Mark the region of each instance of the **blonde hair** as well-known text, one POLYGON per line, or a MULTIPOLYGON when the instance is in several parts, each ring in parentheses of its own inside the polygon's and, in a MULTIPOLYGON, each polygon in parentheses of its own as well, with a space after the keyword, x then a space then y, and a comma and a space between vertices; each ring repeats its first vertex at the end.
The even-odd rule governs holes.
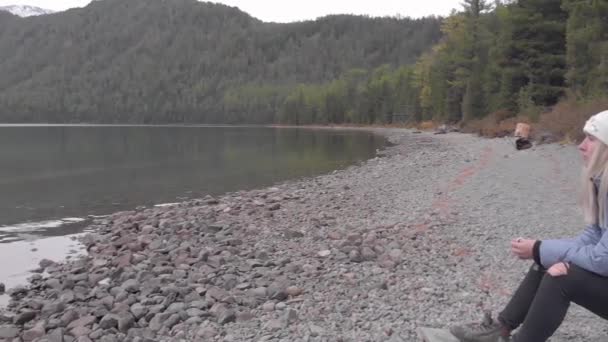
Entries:
POLYGON ((601 227, 607 227, 606 210, 606 203, 608 199, 608 146, 600 141, 596 147, 588 163, 583 169, 582 175, 583 177, 582 207, 585 221, 585 223, 598 225, 601 227), (594 180, 599 178, 599 186, 596 194, 594 180))

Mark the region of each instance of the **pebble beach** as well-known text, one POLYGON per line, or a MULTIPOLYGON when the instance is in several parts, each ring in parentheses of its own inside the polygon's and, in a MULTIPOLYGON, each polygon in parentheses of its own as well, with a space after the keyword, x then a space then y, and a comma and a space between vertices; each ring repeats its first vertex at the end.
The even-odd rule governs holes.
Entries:
MULTIPOLYGON (((480 319, 484 310, 500 311, 531 264, 511 256, 508 243, 515 237, 550 238, 574 236, 585 227, 576 201, 581 161, 575 146, 554 144, 540 145, 527 150, 515 151, 513 138, 488 139, 460 133, 436 134, 401 129, 371 128, 376 133, 387 137, 391 144, 368 161, 324 175, 281 183, 267 188, 236 192, 164 206, 117 213, 94 221, 80 241, 88 253, 68 261, 43 260, 30 277, 28 285, 7 289, 12 301, 0 314, 0 341, 79 342, 104 341, 418 341, 417 329, 424 326, 439 328, 480 319)), ((573 304, 566 320, 551 341, 608 341, 608 324, 573 304)))

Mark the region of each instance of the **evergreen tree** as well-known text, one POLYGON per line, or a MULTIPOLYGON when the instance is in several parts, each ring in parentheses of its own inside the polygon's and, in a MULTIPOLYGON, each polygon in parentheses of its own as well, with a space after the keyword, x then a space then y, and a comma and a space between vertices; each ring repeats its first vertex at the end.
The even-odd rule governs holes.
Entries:
POLYGON ((509 25, 506 40, 509 44, 504 50, 503 60, 505 64, 505 71, 501 88, 502 98, 516 99, 521 88, 527 87, 532 100, 537 106, 550 106, 556 103, 564 93, 565 87, 565 25, 568 15, 563 11, 559 2, 554 0, 520 0, 509 6, 509 25))
MULTIPOLYGON (((412 63, 439 39, 441 18, 372 18, 364 16, 338 15, 289 24, 264 23, 235 8, 223 5, 192 0, 102 0, 93 2, 85 8, 25 19, 1 12, 0 20, 0 122, 60 122, 151 123, 174 122, 231 123, 269 123, 276 118, 289 93, 300 85, 331 83, 352 69, 361 68, 370 70, 386 63, 394 67, 412 63)), ((316 95, 312 112, 305 108, 307 120, 326 122, 344 121, 342 89, 336 84, 326 89, 331 95, 316 95)))
POLYGON ((608 90, 608 2, 593 0, 564 0, 562 6, 568 13, 567 30, 566 36, 567 62, 568 69, 566 76, 570 89, 580 97, 603 96, 608 90))

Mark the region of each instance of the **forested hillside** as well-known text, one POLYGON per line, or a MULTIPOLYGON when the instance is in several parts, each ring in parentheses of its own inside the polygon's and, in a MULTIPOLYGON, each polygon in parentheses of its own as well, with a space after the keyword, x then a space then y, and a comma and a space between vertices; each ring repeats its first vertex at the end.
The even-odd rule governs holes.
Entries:
MULTIPOLYGON (((447 18, 376 18, 342 15, 289 24, 264 23, 235 8, 190 0, 100 0, 84 8, 46 16, 24 19, 0 12, 0 121, 6 122, 253 123, 321 124, 330 123, 389 124, 397 120, 466 123, 486 118, 501 119, 519 115, 534 121, 566 98, 569 104, 561 112, 573 113, 597 99, 608 102, 608 62, 608 2, 595 0, 518 0, 510 1, 464 0, 462 9, 447 18)), ((568 126, 580 124, 590 109, 581 112, 568 126)))
POLYGON ((562 120, 561 126, 580 125, 592 111, 599 110, 608 98, 608 1, 586 0, 520 0, 504 2, 499 1, 465 0, 461 11, 445 19, 442 26, 443 38, 413 65, 403 65, 398 68, 383 67, 372 70, 350 71, 334 81, 316 85, 303 85, 292 91, 279 111, 281 122, 298 123, 323 122, 390 123, 397 118, 416 121, 431 120, 438 122, 465 123, 488 117, 497 120, 519 115, 535 122, 542 113, 549 112, 560 101, 568 99, 568 105, 546 121, 562 120))
POLYGON ((289 24, 264 23, 235 8, 190 0, 103 0, 92 2, 88 7, 40 17, 22 18, 0 11, 0 122, 53 122, 156 123, 170 122, 227 123, 269 123, 285 119, 284 107, 295 104, 293 98, 304 85, 312 87, 348 77, 366 78, 367 71, 385 64, 394 67, 412 64, 441 39, 440 19, 376 18, 342 15, 289 24))

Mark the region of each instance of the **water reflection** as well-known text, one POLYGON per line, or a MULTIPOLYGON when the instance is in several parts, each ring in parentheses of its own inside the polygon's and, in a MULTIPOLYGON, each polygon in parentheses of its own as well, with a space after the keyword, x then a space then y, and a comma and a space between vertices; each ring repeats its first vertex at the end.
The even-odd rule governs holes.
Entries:
POLYGON ((19 233, 52 236, 74 234, 82 230, 86 222, 33 229, 25 226, 15 230, 13 226, 27 222, 50 222, 72 217, 81 218, 91 215, 101 215, 142 205, 148 205, 262 186, 286 179, 319 174, 368 158, 386 142, 383 138, 365 132, 239 127, 184 127, 50 126, 0 127, 0 238, 9 241, 21 239, 19 233))

